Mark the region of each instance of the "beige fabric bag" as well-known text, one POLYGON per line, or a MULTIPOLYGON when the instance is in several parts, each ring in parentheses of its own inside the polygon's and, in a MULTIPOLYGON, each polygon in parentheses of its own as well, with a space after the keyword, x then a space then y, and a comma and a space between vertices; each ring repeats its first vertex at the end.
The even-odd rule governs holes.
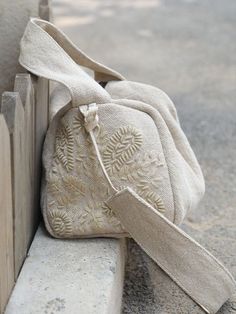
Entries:
POLYGON ((187 211, 196 207, 204 193, 204 181, 201 170, 194 154, 180 126, 174 105, 165 93, 154 87, 127 81, 118 73, 92 60, 72 44, 68 38, 49 22, 33 18, 28 24, 21 43, 20 64, 33 73, 61 83, 67 89, 57 89, 53 99, 60 108, 52 119, 45 140, 43 155, 44 174, 42 192, 42 208, 46 226, 51 235, 58 238, 72 238, 106 236, 118 237, 131 236, 182 289, 208 313, 215 313, 234 291, 235 284, 231 275, 214 257, 180 229, 177 225, 181 223, 187 211), (95 80, 85 73, 80 66, 88 67, 95 72, 95 80), (101 85, 95 81, 103 81, 101 85))

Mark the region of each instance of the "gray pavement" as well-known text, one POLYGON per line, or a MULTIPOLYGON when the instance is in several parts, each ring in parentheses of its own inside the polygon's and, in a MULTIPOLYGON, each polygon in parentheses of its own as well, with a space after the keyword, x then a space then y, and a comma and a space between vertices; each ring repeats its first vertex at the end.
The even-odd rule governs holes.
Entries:
MULTIPOLYGON (((54 22, 71 37, 73 41, 94 58, 116 69, 129 79, 155 85, 167 92, 176 105, 182 125, 196 153, 203 170, 206 181, 206 195, 198 210, 189 214, 183 228, 221 260, 236 277, 236 103, 236 0, 142 0, 110 1, 54 0, 54 22)), ((190 314, 202 313, 201 309, 190 300, 141 250, 134 242, 130 240, 124 297, 123 314, 133 313, 190 314)), ((236 294, 218 312, 222 314, 236 313, 236 294)))

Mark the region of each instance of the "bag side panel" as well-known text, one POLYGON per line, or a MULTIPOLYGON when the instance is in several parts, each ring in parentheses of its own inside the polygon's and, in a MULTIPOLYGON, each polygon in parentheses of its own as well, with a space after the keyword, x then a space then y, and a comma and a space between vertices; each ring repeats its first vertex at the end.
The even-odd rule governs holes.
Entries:
MULTIPOLYGON (((83 126, 82 116, 78 109, 60 110, 53 119, 48 130, 45 142, 43 156, 43 163, 45 171, 44 182, 42 188, 42 207, 47 228, 52 235, 58 237, 87 237, 103 235, 123 236, 127 234, 118 220, 104 203, 111 193, 99 165, 90 139, 83 126)), ((174 216, 174 210, 172 193, 168 171, 159 136, 156 126, 151 117, 137 108, 115 104, 99 105, 100 128, 96 131, 96 138, 106 169, 111 177, 114 184, 118 189, 129 186, 173 222, 174 216)))
MULTIPOLYGON (((164 105, 159 103, 158 110, 154 109, 154 107, 141 102, 132 100, 134 108, 138 108, 151 115, 155 122, 159 133, 168 167, 174 197, 175 209, 175 217, 174 222, 179 225, 183 220, 188 210, 194 209, 196 207, 203 196, 205 191, 205 186, 203 176, 199 165, 186 137, 178 122, 164 105)), ((121 99, 117 99, 116 102, 125 105, 131 106, 129 100, 121 99)), ((122 91, 119 89, 122 94, 118 96, 127 96, 124 85, 122 91)), ((140 99, 142 94, 145 97, 145 91, 142 92, 140 87, 140 99)), ((149 97, 146 97, 144 102, 147 102, 149 97)), ((109 90, 114 98, 116 96, 109 90)), ((146 91, 147 96, 148 96, 148 91, 146 91)), ((158 97, 156 101, 158 104, 158 97)))

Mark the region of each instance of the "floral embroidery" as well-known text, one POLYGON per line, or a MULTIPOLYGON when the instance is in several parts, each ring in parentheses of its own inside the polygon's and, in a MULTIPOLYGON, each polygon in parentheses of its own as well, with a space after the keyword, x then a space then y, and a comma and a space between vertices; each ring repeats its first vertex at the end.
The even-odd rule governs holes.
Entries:
POLYGON ((85 128, 83 126, 83 117, 81 113, 80 113, 78 109, 77 115, 74 118, 73 124, 73 128, 78 130, 79 132, 82 131, 86 134, 85 132, 86 132, 85 128))
POLYGON ((70 219, 66 213, 58 210, 51 210, 53 211, 49 211, 48 214, 49 223, 55 235, 60 236, 70 236, 72 233, 72 224, 70 219))
POLYGON ((74 165, 74 159, 73 154, 74 142, 73 133, 69 125, 62 125, 58 130, 56 135, 55 154, 56 159, 58 159, 62 164, 67 171, 69 171, 73 169, 74 165))
POLYGON ((85 187, 84 183, 79 180, 78 177, 76 177, 72 175, 67 175, 62 177, 62 181, 64 185, 66 190, 76 194, 80 194, 84 195, 85 193, 85 187))
MULTIPOLYGON (((49 212, 48 216, 49 222, 56 235, 61 236, 69 235, 72 231, 72 223, 83 234, 88 233, 101 232, 112 226, 114 232, 120 233, 125 231, 113 212, 104 202, 109 196, 111 192, 102 172, 101 168, 98 162, 93 145, 89 136, 83 126, 83 118, 79 112, 74 117, 72 126, 62 118, 62 124, 56 133, 56 141, 54 159, 51 169, 51 173, 48 180, 48 190, 49 194, 48 199, 49 212), (62 167, 58 168, 60 163, 62 167)), ((163 175, 160 176, 159 168, 165 166, 161 155, 155 152, 139 152, 142 146, 143 141, 142 134, 139 130, 132 126, 123 126, 117 129, 114 134, 110 136, 101 122, 99 126, 94 132, 96 139, 105 167, 116 187, 121 189, 128 185, 156 209, 162 213, 166 210, 164 204, 161 198, 156 192, 159 188, 163 175)))
POLYGON ((65 176, 57 177, 59 176, 55 174, 51 175, 48 181, 48 189, 49 193, 53 196, 53 201, 49 204, 54 205, 59 209, 67 208, 68 207, 76 201, 78 201, 79 197, 84 195, 85 193, 85 187, 84 183, 75 176, 66 174, 65 176))
POLYGON ((160 212, 163 213, 165 212, 165 207, 163 202, 160 196, 155 193, 155 192, 147 190, 141 191, 138 190, 137 193, 143 198, 151 205, 160 212))
POLYGON ((102 204, 94 203, 93 203, 90 201, 87 206, 83 209, 79 217, 79 222, 82 228, 83 228, 86 226, 94 226, 99 229, 102 227, 103 219, 103 215, 101 215, 101 213, 98 209, 101 205, 102 204))
MULTIPOLYGON (((84 140, 83 145, 87 147, 91 150, 90 155, 91 156, 87 156, 88 158, 96 156, 94 151, 92 142, 90 137, 87 131, 85 130, 84 125, 82 114, 78 111, 78 113, 75 117, 73 123, 73 129, 78 132, 78 135, 80 132, 84 140)), ((108 139, 108 135, 104 126, 101 122, 96 128, 94 131, 94 134, 96 138, 96 140, 100 150, 101 151, 103 150, 108 139)), ((76 139, 77 145, 81 146, 81 139, 77 138, 76 139)))
POLYGON ((48 189, 49 193, 50 193, 55 196, 58 194, 62 193, 61 184, 61 182, 57 175, 51 175, 49 180, 48 181, 48 189))
POLYGON ((114 216, 114 214, 111 208, 109 208, 104 202, 102 205, 102 210, 105 216, 110 217, 114 216))
POLYGON ((58 209, 70 208, 68 207, 73 204, 76 200, 75 197, 76 196, 68 193, 68 192, 60 194, 56 197, 55 198, 55 202, 53 203, 56 203, 58 209))
POLYGON ((103 159, 104 165, 109 174, 119 171, 121 167, 131 159, 136 151, 141 147, 142 143, 142 134, 135 128, 131 126, 126 126, 120 128, 116 131, 114 135, 112 135, 106 148, 103 154, 103 159))
POLYGON ((154 152, 150 152, 152 153, 143 153, 142 156, 139 156, 135 159, 130 160, 130 161, 123 165, 119 171, 119 176, 121 180, 130 182, 131 183, 140 183, 141 185, 145 184, 150 181, 150 178, 152 178, 152 183, 157 189, 158 187, 158 183, 160 182, 161 178, 158 177, 158 168, 163 166, 163 164, 160 159, 160 156, 154 152))

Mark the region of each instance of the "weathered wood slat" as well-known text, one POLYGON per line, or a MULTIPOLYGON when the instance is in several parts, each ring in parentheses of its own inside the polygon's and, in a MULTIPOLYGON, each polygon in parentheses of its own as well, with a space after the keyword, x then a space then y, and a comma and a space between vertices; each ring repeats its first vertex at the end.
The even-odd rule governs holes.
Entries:
POLYGON ((0 313, 2 313, 4 309, 6 303, 9 297, 14 284, 14 271, 13 252, 13 248, 12 211, 12 197, 11 174, 11 167, 10 144, 10 140, 8 128, 4 119, 2 115, 0 115, 0 220, 1 224, 0 231, 0 295, 0 313))
MULTIPOLYGON (((9 190, 12 195, 12 206, 13 216, 10 223, 6 224, 3 217, 1 221, 2 242, 5 241, 4 235, 8 235, 10 229, 13 240, 12 249, 13 269, 10 270, 8 277, 13 276, 12 283, 8 286, 7 279, 0 278, 1 283, 0 290, 2 307, 4 306, 14 281, 18 275, 25 258, 39 221, 40 211, 39 203, 40 193, 41 163, 42 146, 48 125, 48 81, 40 78, 35 78, 36 94, 34 96, 34 88, 29 74, 18 74, 15 80, 15 92, 7 92, 3 93, 1 107, 1 112, 4 116, 10 137, 9 149, 11 153, 9 157, 10 169, 12 184, 12 190, 9 190)), ((1 268, 5 271, 7 266, 5 260, 1 260, 1 268)), ((6 215, 4 208, 1 205, 2 215, 6 215)), ((2 149, 0 149, 0 156, 2 159, 2 149)))
POLYGON ((34 91, 33 86, 31 80, 30 74, 25 73, 23 74, 17 74, 15 80, 14 90, 19 93, 24 108, 25 132, 25 158, 26 166, 25 170, 26 186, 27 195, 26 200, 26 217, 26 231, 26 244, 28 248, 38 225, 39 211, 38 203, 36 207, 36 199, 38 202, 38 198, 36 192, 36 182, 35 173, 36 169, 35 146, 35 106, 34 91))
POLYGON ((13 208, 14 216, 13 229, 14 239, 14 255, 15 279, 17 278, 38 224, 40 213, 39 203, 41 170, 41 161, 42 147, 48 124, 48 81, 44 79, 35 79, 36 95, 34 95, 34 88, 29 74, 18 74, 15 80, 15 92, 5 92, 2 97, 1 113, 2 112, 9 128, 12 158, 12 165, 11 170, 12 174, 13 196, 13 208), (37 105, 35 108, 35 101, 37 105))
POLYGON ((51 4, 49 0, 40 0, 39 3, 39 15, 42 19, 50 21, 51 19, 51 4))
POLYGON ((41 161, 43 144, 47 128, 48 128, 49 114, 49 80, 42 78, 34 79, 33 83, 35 91, 35 101, 36 105, 35 108, 35 150, 36 158, 35 162, 36 166, 35 176, 36 180, 36 189, 38 197, 36 200, 37 208, 38 210, 40 201, 39 198, 40 194, 41 166, 41 161))
POLYGON ((28 193, 29 180, 28 167, 27 162, 28 162, 27 158, 25 128, 26 127, 25 120, 25 113, 18 93, 14 92, 4 92, 2 98, 2 102, 1 111, 3 114, 7 123, 10 135, 10 140, 12 159, 11 171, 12 175, 13 199, 13 206, 14 220, 13 224, 14 244, 14 254, 15 278, 16 278, 27 252, 28 236, 27 227, 29 210, 28 207, 28 198, 32 197, 28 193))
MULTIPOLYGON (((34 235, 38 224, 40 213, 39 201, 40 189, 41 167, 41 158, 42 146, 48 123, 48 81, 44 79, 34 79, 36 90, 35 94, 30 74, 26 73, 16 75, 14 88, 14 92, 5 92, 0 100, 0 120, 0 313, 2 313, 8 299, 11 290, 21 268, 34 235)), ((51 14, 50 1, 46 0, 40 0, 38 13, 40 17, 49 20, 51 14)))

